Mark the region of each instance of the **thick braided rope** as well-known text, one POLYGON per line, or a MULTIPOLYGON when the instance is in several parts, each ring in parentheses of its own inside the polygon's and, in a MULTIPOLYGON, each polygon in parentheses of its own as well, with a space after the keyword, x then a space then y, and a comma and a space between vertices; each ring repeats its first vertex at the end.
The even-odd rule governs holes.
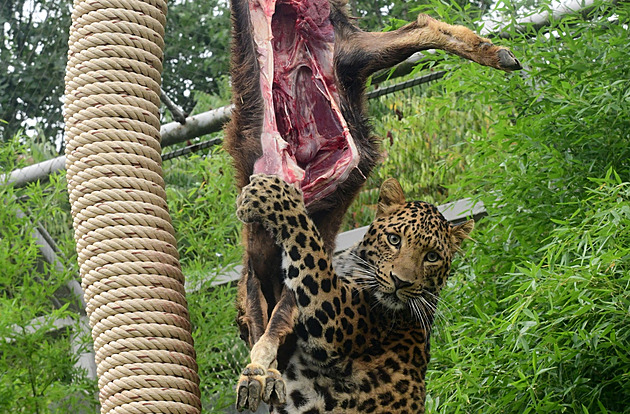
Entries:
POLYGON ((198 377, 190 325, 174 232, 167 209, 161 163, 159 108, 166 0, 75 0, 70 35, 65 95, 67 177, 80 270, 95 350, 102 413, 199 413, 201 408, 198 377))

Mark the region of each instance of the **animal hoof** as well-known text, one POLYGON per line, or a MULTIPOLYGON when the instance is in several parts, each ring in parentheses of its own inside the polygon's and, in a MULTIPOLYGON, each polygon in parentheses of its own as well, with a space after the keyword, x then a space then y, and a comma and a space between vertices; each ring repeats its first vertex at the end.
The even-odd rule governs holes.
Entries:
POLYGON ((509 71, 522 69, 522 65, 519 61, 510 50, 504 49, 500 49, 498 53, 499 62, 503 70, 509 70, 509 71))

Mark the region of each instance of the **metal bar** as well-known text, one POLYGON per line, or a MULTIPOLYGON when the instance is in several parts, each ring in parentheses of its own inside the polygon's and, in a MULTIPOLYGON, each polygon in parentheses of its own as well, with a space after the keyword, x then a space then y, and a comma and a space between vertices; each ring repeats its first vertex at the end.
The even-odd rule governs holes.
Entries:
MULTIPOLYGON (((221 131, 224 125, 230 118, 233 106, 230 105, 186 118, 184 125, 175 121, 161 126, 162 148, 169 146, 210 133, 221 131)), ((65 155, 13 171, 7 176, 0 176, 0 184, 12 184, 16 187, 22 187, 32 182, 46 180, 50 174, 65 170, 65 155)), ((445 75, 447 71, 440 71, 372 91, 366 95, 368 99, 372 99, 408 88, 440 79, 445 75)), ((221 143, 221 139, 213 139, 204 143, 200 143, 178 150, 163 155, 162 159, 167 160, 216 145, 221 143)))
POLYGON ((47 179, 50 174, 65 170, 65 156, 61 156, 55 158, 15 170, 8 174, 0 175, 0 185, 12 184, 16 187, 22 187, 32 182, 43 181, 47 179))
POLYGON ((184 125, 174 122, 168 124, 162 125, 160 132, 162 137, 161 143, 163 148, 178 143, 210 133, 221 131, 224 125, 230 118, 233 107, 232 104, 224 107, 219 108, 186 118, 186 121, 184 125))
POLYGON ((440 79, 446 75, 447 71, 439 71, 422 76, 406 81, 385 87, 376 89, 366 94, 367 99, 373 99, 396 92, 416 86, 434 81, 440 79))
POLYGON ((185 155, 206 149, 222 143, 224 141, 220 138, 216 138, 211 140, 202 142, 181 148, 167 153, 162 155, 162 160, 164 161, 176 158, 177 157, 185 155))
MULTIPOLYGON (((207 134, 220 131, 230 118, 233 106, 230 105, 186 118, 185 123, 173 122, 161 126, 162 148, 207 134)), ((8 176, 0 176, 0 186, 5 180, 5 184, 12 184, 16 187, 22 187, 31 182, 46 180, 50 174, 65 170, 65 155, 50 160, 12 171, 8 176)), ((437 80, 444 76, 446 72, 442 71, 433 73, 373 91, 366 95, 369 100, 418 85, 437 80)), ((203 143, 194 144, 188 147, 165 154, 162 159, 167 160, 216 145, 221 143, 221 139, 214 139, 203 143)))

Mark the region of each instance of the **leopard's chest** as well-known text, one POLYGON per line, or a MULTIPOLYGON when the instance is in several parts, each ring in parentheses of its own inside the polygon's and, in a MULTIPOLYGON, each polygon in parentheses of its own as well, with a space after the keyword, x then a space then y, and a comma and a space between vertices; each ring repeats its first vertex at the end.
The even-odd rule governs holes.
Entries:
POLYGON ((381 355, 366 359, 353 359, 349 357, 341 359, 335 364, 323 367, 312 364, 311 360, 298 347, 283 374, 287 390, 287 405, 280 407, 276 407, 273 413, 285 413, 289 414, 306 413, 424 413, 423 404, 425 397, 424 374, 427 366, 417 366, 417 359, 387 351, 381 355))

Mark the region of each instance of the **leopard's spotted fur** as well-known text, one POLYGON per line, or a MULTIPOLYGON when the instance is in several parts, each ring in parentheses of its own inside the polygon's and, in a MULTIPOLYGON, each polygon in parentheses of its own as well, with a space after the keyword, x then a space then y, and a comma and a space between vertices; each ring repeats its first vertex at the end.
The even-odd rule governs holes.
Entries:
POLYGON ((259 222, 271 233, 282 250, 282 267, 286 286, 293 292, 297 305, 293 315, 298 342, 297 348, 281 378, 278 372, 271 368, 276 358, 277 347, 264 336, 252 349, 251 360, 239 383, 239 405, 246 406, 246 400, 259 398, 272 402, 278 413, 424 413, 425 387, 424 381, 429 355, 429 333, 439 293, 447 279, 453 255, 472 229, 472 221, 452 227, 433 205, 421 202, 406 202, 399 184, 390 178, 381 188, 377 217, 360 243, 339 259, 336 273, 317 229, 307 214, 300 191, 274 176, 255 175, 238 198, 237 216, 245 223, 259 222))

